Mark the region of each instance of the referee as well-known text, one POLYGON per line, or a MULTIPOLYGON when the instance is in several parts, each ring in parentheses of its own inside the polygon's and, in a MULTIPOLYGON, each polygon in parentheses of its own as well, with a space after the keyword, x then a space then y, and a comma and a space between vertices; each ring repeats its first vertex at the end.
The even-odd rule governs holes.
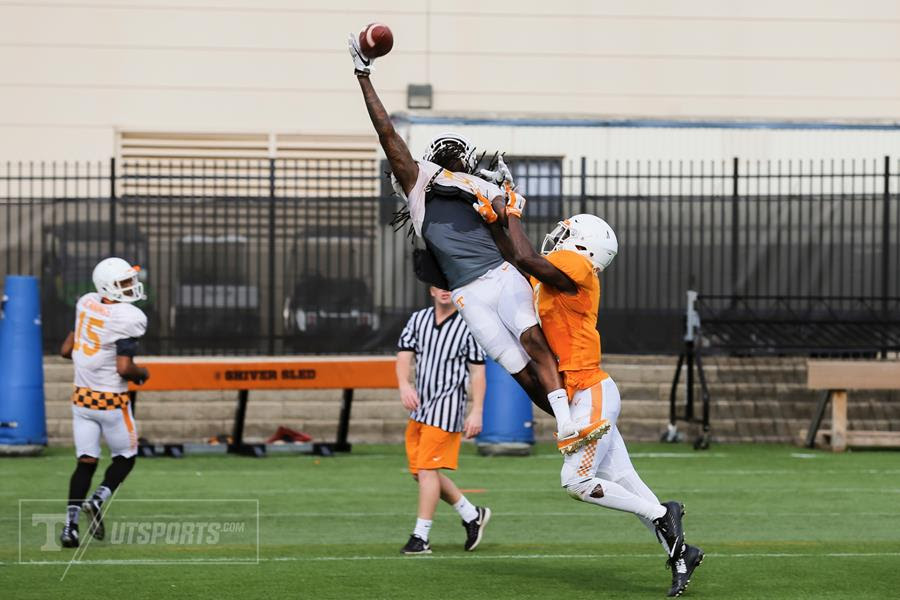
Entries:
POLYGON ((429 289, 434 306, 413 313, 399 339, 396 370, 398 378, 401 402, 411 413, 405 436, 406 450, 410 470, 419 487, 418 516, 414 530, 402 552, 406 554, 430 554, 429 533, 439 498, 452 505, 460 516, 466 532, 465 551, 473 551, 478 545, 491 515, 490 508, 473 506, 441 469, 456 470, 462 432, 470 439, 481 432, 485 381, 484 355, 454 306, 450 292, 433 286, 429 289), (471 382, 472 410, 464 421, 467 386, 471 382), (410 383, 410 375, 414 356, 416 360, 414 388, 410 383))

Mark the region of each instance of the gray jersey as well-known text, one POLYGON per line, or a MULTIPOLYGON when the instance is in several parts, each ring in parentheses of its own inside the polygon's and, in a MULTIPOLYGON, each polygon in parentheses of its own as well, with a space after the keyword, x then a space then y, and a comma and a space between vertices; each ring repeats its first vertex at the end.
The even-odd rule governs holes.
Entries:
POLYGON ((474 195, 457 188, 434 185, 426 193, 425 213, 422 226, 423 237, 434 254, 441 269, 447 278, 450 291, 463 286, 503 263, 503 259, 487 227, 472 205, 475 200, 474 195))
POLYGON ((417 235, 425 239, 447 279, 451 290, 467 284, 504 262, 486 226, 471 204, 476 201, 475 190, 490 199, 504 193, 498 186, 473 175, 448 171, 432 162, 419 160, 417 180, 407 199, 411 219, 417 235))

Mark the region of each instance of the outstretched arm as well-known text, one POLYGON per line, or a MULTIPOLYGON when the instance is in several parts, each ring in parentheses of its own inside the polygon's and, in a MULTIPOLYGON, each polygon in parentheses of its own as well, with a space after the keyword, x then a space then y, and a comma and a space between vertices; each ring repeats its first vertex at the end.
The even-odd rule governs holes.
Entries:
POLYGON ((502 196, 496 196, 491 204, 498 217, 494 222, 489 225, 493 237, 504 258, 512 263, 521 271, 534 277, 546 285, 549 285, 567 294, 576 294, 577 286, 574 281, 545 258, 536 252, 525 232, 521 224, 520 217, 514 213, 506 210, 506 199, 502 196), (505 219, 508 228, 503 228, 501 224, 505 219))
POLYGON ((393 173, 407 195, 411 192, 418 176, 418 166, 412 157, 407 146, 395 129, 367 74, 356 73, 370 119, 378 135, 381 146, 385 152, 393 173))

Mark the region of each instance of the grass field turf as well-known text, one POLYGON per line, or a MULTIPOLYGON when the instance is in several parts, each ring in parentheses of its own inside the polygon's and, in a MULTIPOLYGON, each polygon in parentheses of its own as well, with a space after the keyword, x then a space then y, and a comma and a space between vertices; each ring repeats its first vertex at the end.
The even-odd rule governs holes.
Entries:
MULTIPOLYGON (((488 505, 495 511, 481 547, 474 553, 462 552, 463 530, 450 506, 440 504, 431 537, 434 554, 430 557, 402 557, 399 552, 415 521, 416 487, 406 472, 401 446, 356 446, 352 454, 333 458, 273 456, 263 459, 216 456, 141 460, 111 505, 108 520, 152 520, 173 512, 172 503, 161 509, 158 499, 259 499, 259 564, 204 564, 197 559, 255 558, 255 519, 248 520, 247 544, 209 546, 89 544, 82 559, 65 571, 74 551, 24 553, 42 564, 18 564, 19 498, 63 498, 74 460, 69 449, 51 449, 41 458, 0 459, 0 598, 104 597, 139 598, 179 597, 244 598, 284 596, 302 598, 538 598, 584 596, 616 598, 663 598, 671 580, 660 548, 634 516, 572 501, 559 487, 560 456, 549 446, 540 446, 530 458, 482 458, 465 444, 459 470, 453 477, 475 503, 488 505), (148 561, 173 561, 167 564, 144 564, 148 561)), ((630 448, 637 470, 662 499, 679 498, 687 505, 685 524, 688 540, 708 552, 685 595, 694 598, 896 598, 900 593, 900 453, 860 452, 835 455, 770 445, 718 445, 703 453, 684 446, 634 443, 630 448)), ((228 521, 235 508, 187 503, 178 519, 228 521)), ((41 529, 32 527, 26 509, 23 540, 41 529)), ((93 484, 109 462, 104 459, 93 484)))

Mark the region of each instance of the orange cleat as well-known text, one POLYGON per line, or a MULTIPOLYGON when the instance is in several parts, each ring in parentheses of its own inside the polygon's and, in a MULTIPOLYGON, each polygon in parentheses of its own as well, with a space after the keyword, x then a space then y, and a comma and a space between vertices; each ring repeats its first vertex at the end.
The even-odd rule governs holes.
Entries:
POLYGON ((564 455, 570 455, 576 452, 592 441, 600 439, 610 430, 611 426, 608 420, 604 419, 600 419, 591 423, 587 426, 579 430, 575 435, 566 437, 561 439, 557 438, 557 446, 559 451, 564 455))

